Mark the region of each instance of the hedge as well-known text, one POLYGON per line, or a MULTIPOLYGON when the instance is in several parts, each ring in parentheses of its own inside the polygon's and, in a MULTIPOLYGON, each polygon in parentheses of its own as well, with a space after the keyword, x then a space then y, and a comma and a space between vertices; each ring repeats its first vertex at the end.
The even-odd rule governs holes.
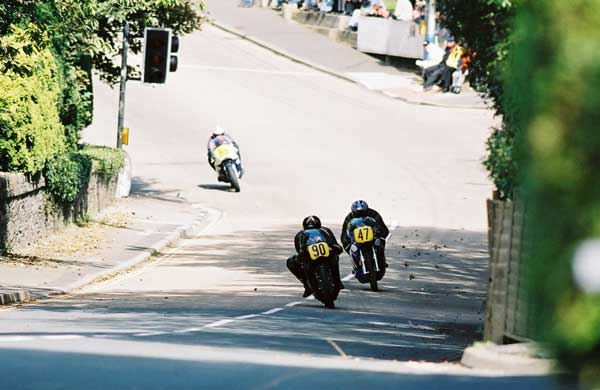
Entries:
MULTIPOLYGON (((562 366, 577 374, 583 383, 600 386, 600 289, 592 290, 584 289, 573 271, 573 261, 577 248, 587 240, 600 238, 600 67, 600 0, 524 0, 520 6, 516 31, 513 37, 512 54, 506 86, 511 103, 519 107, 515 122, 524 132, 516 142, 519 160, 524 168, 522 183, 528 206, 528 241, 530 247, 526 257, 530 270, 530 292, 534 304, 538 338, 546 342, 559 359, 562 366)), ((600 266, 600 254, 595 253, 596 267, 600 266)))
POLYGON ((30 24, 25 28, 13 26, 9 34, 0 39, 0 171, 16 171, 32 175, 40 171, 48 160, 65 149, 64 129, 57 110, 61 94, 57 65, 51 52, 47 35, 39 30, 35 25, 30 24))

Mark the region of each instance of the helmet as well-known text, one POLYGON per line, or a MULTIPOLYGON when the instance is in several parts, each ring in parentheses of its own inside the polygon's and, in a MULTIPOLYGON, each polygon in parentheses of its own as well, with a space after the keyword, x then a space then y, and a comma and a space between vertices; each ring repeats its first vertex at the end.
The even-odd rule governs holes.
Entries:
POLYGON ((354 202, 353 202, 351 206, 351 210, 353 215, 356 216, 360 216, 364 214, 369 208, 368 204, 363 200, 358 200, 354 202))
POLYGON ((316 216, 312 215, 314 216, 309 216, 304 219, 302 223, 302 225, 304 230, 311 229, 320 229, 322 225, 320 219, 316 216))
POLYGON ((223 128, 220 126, 216 126, 212 133, 212 137, 217 137, 215 136, 223 135, 225 132, 224 128, 223 128))

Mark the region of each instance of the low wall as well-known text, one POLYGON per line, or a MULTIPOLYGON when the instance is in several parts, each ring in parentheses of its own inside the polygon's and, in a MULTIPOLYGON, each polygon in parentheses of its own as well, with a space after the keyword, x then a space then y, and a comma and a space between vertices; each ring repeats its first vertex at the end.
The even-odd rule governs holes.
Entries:
POLYGON ((416 59, 422 59, 424 52, 423 48, 424 36, 421 35, 417 24, 411 21, 404 21, 371 17, 361 17, 359 20, 357 48, 361 52, 416 59))
POLYGON ((46 192, 44 179, 32 180, 21 174, 0 172, 0 252, 16 251, 44 237, 50 233, 87 214, 93 215, 109 205, 115 199, 116 177, 108 179, 92 171, 87 189, 81 194, 72 207, 58 208, 46 192))
POLYGON ((520 202, 516 202, 496 200, 487 200, 489 230, 488 237, 490 256, 490 274, 486 314, 484 326, 484 340, 501 344, 507 341, 529 339, 531 320, 526 291, 526 270, 522 261, 524 214, 524 205, 520 202))

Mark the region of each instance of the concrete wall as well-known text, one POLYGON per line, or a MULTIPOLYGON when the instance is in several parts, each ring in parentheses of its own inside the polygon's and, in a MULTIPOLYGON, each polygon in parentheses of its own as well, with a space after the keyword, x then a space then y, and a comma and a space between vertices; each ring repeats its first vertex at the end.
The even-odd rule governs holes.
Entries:
POLYGON ((362 52, 416 59, 423 59, 423 47, 424 37, 420 34, 419 29, 417 24, 411 21, 404 21, 371 17, 361 17, 359 20, 357 49, 362 52))
POLYGON ((0 252, 16 251, 44 237, 50 233, 86 214, 94 215, 111 203, 115 196, 116 178, 107 179, 99 175, 94 171, 91 175, 88 187, 72 207, 58 208, 51 200, 45 191, 45 182, 43 178, 32 180, 21 174, 0 172, 0 252))

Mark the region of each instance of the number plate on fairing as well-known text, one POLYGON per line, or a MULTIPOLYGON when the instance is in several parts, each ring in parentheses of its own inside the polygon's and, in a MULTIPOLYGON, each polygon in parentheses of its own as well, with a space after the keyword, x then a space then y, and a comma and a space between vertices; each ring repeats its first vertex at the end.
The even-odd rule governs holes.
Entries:
POLYGON ((327 257, 330 255, 330 251, 329 247, 326 243, 322 242, 319 243, 315 244, 313 244, 308 246, 309 255, 312 260, 316 260, 321 257, 327 257))
POLYGON ((373 230, 370 226, 362 226, 364 227, 359 227, 354 230, 354 238, 357 243, 366 243, 372 241, 374 237, 373 230))

